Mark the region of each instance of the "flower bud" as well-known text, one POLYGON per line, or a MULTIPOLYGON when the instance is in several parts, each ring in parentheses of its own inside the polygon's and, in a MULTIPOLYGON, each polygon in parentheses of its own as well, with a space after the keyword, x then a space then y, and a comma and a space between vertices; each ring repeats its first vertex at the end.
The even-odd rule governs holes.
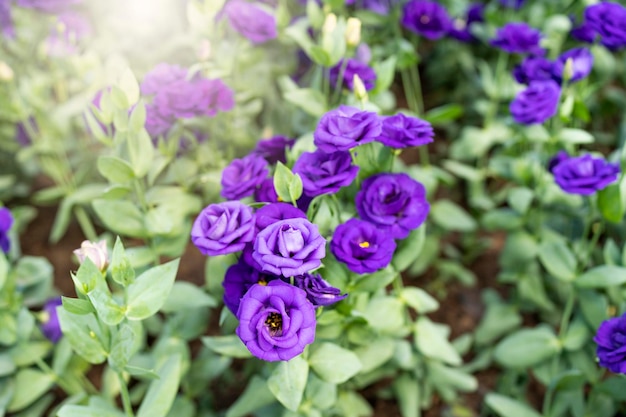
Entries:
POLYGON ((10 66, 5 62, 4 61, 0 61, 0 81, 7 82, 12 81, 14 78, 14 72, 10 66))
POLYGON ((562 79, 566 82, 572 79, 574 72, 574 66, 573 68, 574 63, 573 60, 570 56, 566 61, 563 67, 563 72, 562 79))
POLYGON ((359 76, 358 74, 354 74, 353 79, 353 89, 355 96, 359 101, 364 102, 368 100, 368 96, 366 88, 363 82, 359 76))
POLYGON ((361 37, 361 21, 357 18, 351 18, 353 17, 347 19, 345 35, 346 42, 349 47, 356 47, 360 43, 361 37))
POLYGON ((337 16, 333 13, 331 13, 327 15, 322 28, 322 33, 327 34, 328 34, 332 33, 335 29, 337 25, 337 16))
POLYGON ((88 258, 102 271, 106 270, 108 263, 108 252, 105 239, 96 243, 86 240, 81 243, 81 247, 73 251, 81 264, 88 258))

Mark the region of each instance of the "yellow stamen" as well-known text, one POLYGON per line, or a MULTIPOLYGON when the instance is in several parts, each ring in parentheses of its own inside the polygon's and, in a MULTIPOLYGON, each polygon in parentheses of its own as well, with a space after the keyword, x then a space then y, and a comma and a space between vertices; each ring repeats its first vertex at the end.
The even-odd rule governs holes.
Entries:
POLYGON ((362 248, 369 248, 370 244, 369 242, 365 241, 360 243, 359 242, 359 246, 362 248))
POLYGON ((262 279, 257 282, 260 285, 265 286, 267 285, 267 281, 266 281, 262 279))

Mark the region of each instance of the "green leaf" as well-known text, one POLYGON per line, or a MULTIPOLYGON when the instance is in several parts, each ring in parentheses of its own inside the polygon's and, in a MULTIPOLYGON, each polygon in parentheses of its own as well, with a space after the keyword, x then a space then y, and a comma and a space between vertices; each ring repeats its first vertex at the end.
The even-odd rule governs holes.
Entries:
POLYGON ((107 357, 107 352, 98 338, 95 332, 98 326, 97 322, 93 314, 83 315, 77 315, 59 308, 58 315, 60 324, 64 337, 68 339, 74 351, 90 363, 97 364, 104 362, 107 357))
POLYGON ((494 351, 494 357, 501 365, 511 368, 527 368, 540 363, 554 356, 560 352, 561 348, 560 342, 552 330, 546 327, 537 327, 535 328, 527 328, 521 329, 503 339, 496 347, 494 351))
POLYGON ((366 373, 372 371, 385 363, 393 356, 395 349, 395 344, 393 339, 389 338, 379 338, 370 343, 369 343, 354 350, 362 365, 361 373, 366 373))
POLYGON ((601 322, 609 318, 607 313, 609 304, 606 296, 597 291, 586 289, 577 291, 579 297, 581 310, 586 321, 594 328, 598 328, 601 322))
POLYGON ((131 131, 137 134, 144 128, 146 119, 146 110, 144 102, 140 100, 133 109, 130 118, 129 123, 129 127, 131 131))
POLYGON ((108 362, 112 369, 119 373, 124 370, 133 352, 136 335, 133 329, 128 323, 123 323, 113 335, 111 345, 111 351, 108 357, 108 362))
POLYGON ((279 199, 285 202, 292 203, 296 201, 302 195, 302 182, 300 176, 294 173, 280 161, 278 161, 276 166, 273 180, 275 189, 279 199))
POLYGON ((430 358, 438 359, 446 363, 454 365, 460 365, 462 361, 460 356, 454 348, 447 338, 447 332, 443 331, 442 325, 437 325, 425 316, 420 316, 415 324, 415 335, 414 337, 416 348, 426 356, 430 358))
POLYGON ((169 295, 165 303, 162 308, 162 311, 167 312, 172 312, 194 308, 207 307, 216 307, 217 303, 215 299, 209 295, 202 289, 188 282, 184 282, 175 282, 169 295))
POLYGON ((99 282, 93 289, 87 292, 89 299, 96 310, 98 318, 100 319, 106 324, 110 326, 115 326, 123 320, 124 316, 124 309, 114 300, 106 283, 107 282, 99 282))
POLYGON ((558 135, 558 139, 566 143, 575 144, 586 144, 594 142, 594 137, 588 132, 586 130, 570 128, 564 128, 560 130, 558 135))
POLYGON ((620 223, 623 218, 626 209, 624 205, 620 190, 620 184, 616 183, 615 184, 611 184, 598 192, 597 204, 601 214, 607 220, 614 223, 620 223))
POLYGON ((371 92, 372 96, 378 94, 388 89, 391 85, 394 79, 395 74, 395 70, 397 58, 395 56, 391 56, 386 59, 382 61, 377 61, 373 64, 373 68, 376 74, 376 84, 374 88, 371 92))
POLYGON ((158 371, 159 379, 152 382, 149 387, 147 392, 136 415, 138 417, 165 417, 169 412, 174 400, 179 387, 181 372, 181 359, 179 355, 168 356, 167 360, 158 371))
POLYGON ((0 289, 1 291, 6 282, 8 276, 9 266, 6 256, 3 252, 1 255, 0 253, 0 289))
POLYGON ((159 375, 153 370, 130 365, 126 365, 123 369, 131 375, 139 379, 150 380, 155 380, 159 379, 159 375))
POLYGON ((57 417, 125 417, 126 415, 120 411, 115 409, 113 406, 103 400, 99 397, 91 397, 88 406, 68 404, 61 407, 57 413, 57 417))
POLYGON ((112 156, 99 156, 97 162, 97 167, 100 174, 112 183, 125 183, 134 179, 134 173, 132 167, 125 161, 119 158, 112 156))
POLYGON ((310 89, 300 89, 288 91, 283 93, 283 96, 286 101, 300 108, 310 115, 318 118, 324 115, 328 110, 328 106, 326 98, 320 91, 314 89, 310 89))
POLYGON ((402 417, 420 417, 420 401, 421 399, 419 382, 404 372, 399 378, 395 379, 392 386, 398 400, 402 417))
POLYGON ((449 200, 438 200, 431 205, 430 216, 435 223, 447 230, 469 232, 475 230, 477 226, 476 222, 466 211, 456 204, 449 200))
POLYGON ((226 336, 209 336, 201 338, 204 345, 213 351, 222 355, 238 358, 248 358, 252 356, 249 351, 238 336, 234 335, 230 335, 226 336))
POLYGON ((572 369, 563 372, 551 381, 549 389, 557 391, 561 391, 574 390, 581 388, 587 381, 585 376, 580 370, 576 369, 572 369))
POLYGON ((576 277, 576 271, 577 261, 575 256, 564 241, 559 240, 557 241, 552 241, 542 242, 539 247, 538 255, 539 259, 546 270, 554 277, 567 282, 574 280, 576 277))
POLYGON ((71 313, 78 315, 83 315, 93 313, 96 311, 90 301, 82 299, 77 299, 65 297, 62 297, 62 302, 64 309, 71 313))
POLYGON ((419 313, 429 313, 435 311, 439 308, 439 302, 425 291, 416 287, 404 287, 400 293, 400 299, 419 313))
POLYGON ((588 327, 582 319, 578 318, 571 322, 564 337, 562 342, 565 349, 571 351, 575 351, 581 349, 590 338, 590 333, 588 327))
POLYGON ((102 271, 98 269, 90 258, 86 257, 79 267, 75 275, 71 275, 75 285, 78 291, 85 294, 97 287, 100 283, 106 285, 102 271))
POLYGON ((394 334, 400 331, 405 324, 404 305, 398 298, 390 296, 382 296, 371 299, 363 312, 363 316, 372 328, 384 334, 394 334))
POLYGON ((119 236, 117 236, 113 249, 111 257, 111 263, 109 268, 113 280, 119 284, 125 287, 134 281, 135 276, 135 272, 128 257, 126 255, 124 247, 119 236))
POLYGON ((623 267, 611 265, 600 265, 602 266, 595 267, 587 271, 578 277, 575 281, 576 285, 581 288, 604 288, 619 285, 626 283, 626 267, 623 267))
POLYGON ((119 88, 123 91, 126 96, 127 101, 130 106, 134 105, 138 101, 140 94, 140 90, 139 85, 136 78, 134 74, 130 68, 125 68, 122 73, 119 79, 119 88))
POLYGON ((490 393, 485 396, 485 403, 501 417, 542 417, 542 415, 529 407, 529 406, 518 401, 502 395, 494 393, 490 393))
POLYGON ((459 118, 463 115, 464 111, 463 107, 459 104, 455 103, 447 104, 428 110, 424 115, 424 119, 433 125, 438 126, 449 124, 448 123, 459 118))
POLYGON ((19 367, 23 367, 31 365, 44 358, 51 350, 52 346, 48 341, 36 342, 31 341, 26 343, 19 343, 9 350, 9 353, 13 360, 14 364, 19 367))
POLYGON ((256 375, 253 375, 249 383, 243 392, 226 412, 226 417, 242 417, 276 401, 275 397, 269 389, 266 381, 256 375))
POLYGON ((297 411, 302 400, 309 372, 309 364, 300 356, 296 356, 290 360, 280 362, 272 372, 267 381, 267 386, 281 404, 291 411, 297 411))
POLYGON ((317 409, 322 410, 326 410, 334 406, 337 400, 337 384, 327 382, 317 377, 315 373, 309 373, 309 377, 307 383, 305 391, 305 397, 314 404, 317 409))
POLYGON ((356 282, 354 286, 351 290, 351 292, 375 292, 380 289, 385 287, 393 281, 398 274, 393 268, 386 268, 375 273, 362 275, 356 278, 356 282))
POLYGON ((165 264, 154 267, 144 272, 133 282, 126 288, 126 301, 127 303, 126 316, 129 320, 142 320, 155 314, 163 305, 167 299, 171 291, 176 275, 180 259, 176 259, 165 264))
POLYGON ((27 368, 21 370, 16 374, 14 382, 15 386, 14 394, 7 408, 9 412, 15 412, 23 409, 30 405, 38 399, 54 385, 54 376, 33 369, 27 368))
POLYGON ((404 239, 399 242, 392 260, 392 265, 396 271, 403 271, 409 267, 417 258, 422 249, 425 242, 426 230, 426 225, 422 225, 422 226, 414 230, 404 239))
POLYGON ((517 187, 510 190, 508 198, 508 202, 511 207, 518 213, 523 215, 527 212, 534 198, 534 194, 532 190, 528 188, 522 187, 517 187))
POLYGON ((346 381, 361 371, 362 365, 356 354, 333 343, 324 342, 311 354, 308 360, 310 366, 319 377, 325 381, 338 384, 346 381))
POLYGON ((145 129, 142 129, 137 132, 129 132, 127 143, 131 165, 137 178, 143 178, 149 171, 152 166, 155 151, 154 146, 150 137, 145 129))
POLYGON ((478 386, 478 382, 475 377, 464 372, 462 370, 453 368, 446 366, 439 362, 432 361, 427 363, 429 373, 429 377, 433 383, 440 391, 445 392, 451 388, 465 392, 471 392, 476 390, 478 386))
POLYGON ((113 232, 131 237, 141 238, 146 236, 144 224, 144 216, 136 205, 129 201, 104 200, 100 199, 92 202, 94 209, 100 220, 104 223, 105 227, 113 232))

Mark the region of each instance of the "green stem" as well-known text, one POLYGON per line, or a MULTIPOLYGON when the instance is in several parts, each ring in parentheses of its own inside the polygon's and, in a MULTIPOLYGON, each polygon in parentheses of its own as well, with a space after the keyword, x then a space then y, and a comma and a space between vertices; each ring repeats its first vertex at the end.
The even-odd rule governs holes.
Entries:
MULTIPOLYGON (((330 103, 331 107, 335 107, 335 102, 338 106, 340 100, 342 89, 343 79, 347 65, 347 59, 344 59, 341 64, 337 79, 334 87, 335 89, 330 103)), ((330 84, 330 76, 328 81, 330 84)), ((330 75, 330 72, 327 73, 330 75)))
POLYGON ((423 95, 421 84, 421 79, 419 74, 418 65, 415 65, 410 68, 409 74, 411 78, 413 86, 413 90, 414 100, 416 108, 414 110, 417 114, 419 116, 423 115, 424 110, 423 95))
POLYGON ((74 206, 74 212, 82 231, 86 238, 88 240, 92 242, 96 242, 97 238, 97 234, 93 225, 90 219, 85 210, 82 206, 74 206))
POLYGON ((501 51, 499 54, 496 66, 494 77, 494 84, 495 90, 491 96, 490 94, 490 103, 488 111, 485 117, 485 127, 490 126, 493 122, 497 114, 499 106, 499 97, 497 93, 497 90, 501 84, 501 79, 506 68, 508 63, 509 55, 506 53, 501 51))
POLYGON ((129 391, 126 382, 123 377, 121 373, 118 372, 117 374, 120 386, 120 392, 122 399, 123 406, 127 417, 134 417, 134 415, 130 399, 129 391))

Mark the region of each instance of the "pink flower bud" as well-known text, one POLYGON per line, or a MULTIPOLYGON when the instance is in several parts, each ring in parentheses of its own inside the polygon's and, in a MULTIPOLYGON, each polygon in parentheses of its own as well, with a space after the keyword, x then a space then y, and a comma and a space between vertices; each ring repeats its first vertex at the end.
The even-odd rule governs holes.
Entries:
POLYGON ((86 240, 81 243, 81 247, 73 251, 81 264, 82 264, 87 257, 102 271, 106 269, 109 261, 108 258, 108 252, 105 239, 96 243, 86 240))

